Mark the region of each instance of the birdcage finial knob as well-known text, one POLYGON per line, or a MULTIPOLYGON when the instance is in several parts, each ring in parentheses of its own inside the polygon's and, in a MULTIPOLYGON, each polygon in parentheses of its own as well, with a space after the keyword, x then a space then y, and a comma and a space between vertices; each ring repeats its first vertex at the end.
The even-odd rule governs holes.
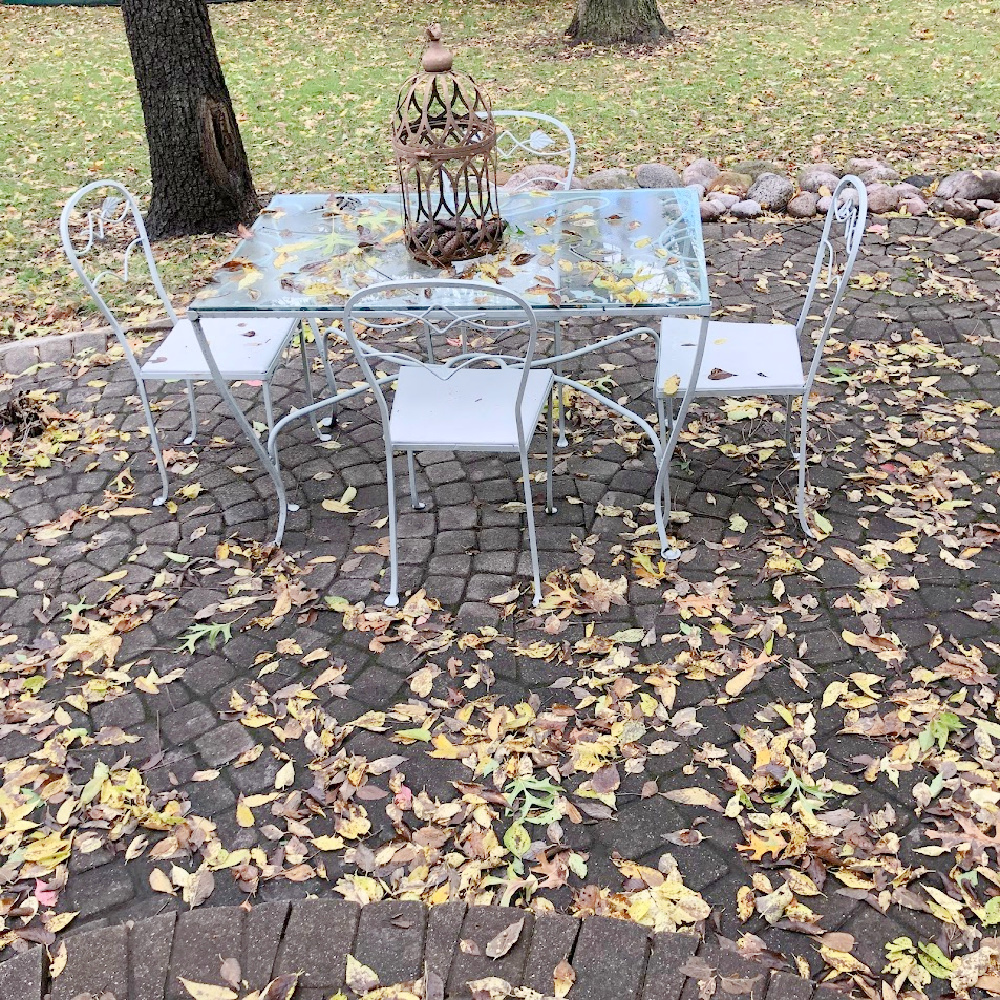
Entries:
POLYGON ((432 73, 447 72, 452 69, 453 61, 453 56, 450 50, 441 43, 442 33, 440 24, 434 22, 426 30, 426 36, 429 43, 423 54, 422 61, 422 66, 425 72, 432 73))

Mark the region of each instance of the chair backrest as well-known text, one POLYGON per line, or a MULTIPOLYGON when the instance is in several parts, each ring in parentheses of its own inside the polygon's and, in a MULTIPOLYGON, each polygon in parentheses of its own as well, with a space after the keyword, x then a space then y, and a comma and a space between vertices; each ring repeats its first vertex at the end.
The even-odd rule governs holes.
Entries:
POLYGON ((456 279, 420 279, 375 284, 353 295, 344 306, 344 330, 358 363, 376 398, 382 418, 384 435, 388 445, 390 409, 383 388, 390 378, 373 370, 387 364, 399 367, 420 366, 444 382, 458 371, 472 366, 515 367, 522 371, 515 406, 515 417, 522 446, 532 430, 521 425, 521 407, 537 340, 537 320, 531 307, 521 296, 492 284, 456 279), (376 347, 375 340, 383 342, 387 347, 376 347))
POLYGON ((124 348, 127 359, 138 379, 138 366, 122 325, 100 288, 110 280, 124 287, 135 278, 136 264, 144 260, 148 273, 140 280, 151 283, 172 322, 177 322, 177 316, 160 279, 140 210, 134 197, 125 186, 114 180, 104 179, 86 185, 73 194, 64 206, 60 220, 60 231, 63 248, 71 264, 124 348))
POLYGON ((827 213, 805 301, 796 326, 799 336, 804 329, 822 276, 826 272, 825 288, 833 291, 822 330, 816 346, 806 385, 811 385, 820 361, 825 344, 836 317, 838 308, 848 288, 851 276, 866 228, 868 209, 867 191, 863 182, 855 175, 846 175, 838 183, 832 194, 831 204, 827 213), (839 266, 833 241, 835 236, 843 239, 843 262, 839 266))
POLYGON ((497 157, 515 171, 509 183, 503 186, 505 191, 514 192, 525 190, 570 190, 576 164, 576 142, 572 132, 565 123, 553 117, 536 112, 513 110, 492 111, 497 133, 497 157))

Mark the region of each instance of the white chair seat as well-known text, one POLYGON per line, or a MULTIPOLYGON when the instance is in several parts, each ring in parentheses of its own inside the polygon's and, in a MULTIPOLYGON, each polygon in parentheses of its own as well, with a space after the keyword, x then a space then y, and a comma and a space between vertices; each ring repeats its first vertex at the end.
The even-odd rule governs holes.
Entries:
MULTIPOLYGON (((805 382, 802 359, 795 328, 791 325, 720 322, 709 322, 701 372, 695 388, 695 396, 796 395, 803 391, 805 382)), ((675 394, 680 396, 686 391, 691 373, 700 330, 700 320, 666 318, 662 321, 656 379, 656 392, 662 398, 675 393, 664 393, 663 384, 674 375, 679 376, 680 383, 675 394)))
MULTIPOLYGON (((401 367, 391 408, 389 431, 393 447, 402 449, 417 448, 448 450, 519 450, 515 409, 516 397, 523 370, 519 368, 467 368, 455 370, 439 365, 401 367)), ((544 369, 531 369, 520 409, 526 439, 530 439, 547 400, 553 373, 544 369)))
MULTIPOLYGON (((222 377, 228 381, 268 379, 274 372, 297 324, 297 320, 289 318, 271 318, 251 314, 241 318, 204 318, 202 325, 222 377)), ((144 379, 209 379, 211 375, 197 341, 191 320, 183 319, 178 321, 167 336, 151 353, 140 369, 144 379)))

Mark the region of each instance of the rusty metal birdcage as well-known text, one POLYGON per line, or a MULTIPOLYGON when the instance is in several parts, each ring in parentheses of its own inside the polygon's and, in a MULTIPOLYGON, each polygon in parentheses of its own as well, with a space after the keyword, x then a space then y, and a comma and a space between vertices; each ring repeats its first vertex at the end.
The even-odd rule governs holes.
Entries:
POLYGON ((428 45, 422 57, 422 71, 409 79, 400 92, 394 114, 392 142, 403 193, 405 240, 410 254, 420 262, 442 267, 496 251, 502 242, 505 223, 498 212, 496 178, 496 135, 489 99, 469 75, 452 71, 452 53, 442 44, 439 24, 427 28, 428 45))

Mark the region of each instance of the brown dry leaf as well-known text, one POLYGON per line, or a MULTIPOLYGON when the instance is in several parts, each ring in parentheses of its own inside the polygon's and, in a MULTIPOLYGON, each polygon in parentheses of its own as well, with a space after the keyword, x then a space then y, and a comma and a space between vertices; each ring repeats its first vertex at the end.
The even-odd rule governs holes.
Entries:
POLYGON ((511 924, 495 936, 486 944, 485 951, 486 955, 493 959, 499 959, 506 955, 517 941, 523 929, 524 922, 523 918, 511 924))
POLYGON ((365 994, 379 986, 379 977, 372 969, 359 961, 352 955, 348 953, 346 963, 346 984, 355 993, 360 996, 365 994))
POLYGON ((565 956, 556 966, 554 970, 554 983, 553 992, 557 1000, 563 1000, 568 994, 576 979, 576 972, 565 956))

